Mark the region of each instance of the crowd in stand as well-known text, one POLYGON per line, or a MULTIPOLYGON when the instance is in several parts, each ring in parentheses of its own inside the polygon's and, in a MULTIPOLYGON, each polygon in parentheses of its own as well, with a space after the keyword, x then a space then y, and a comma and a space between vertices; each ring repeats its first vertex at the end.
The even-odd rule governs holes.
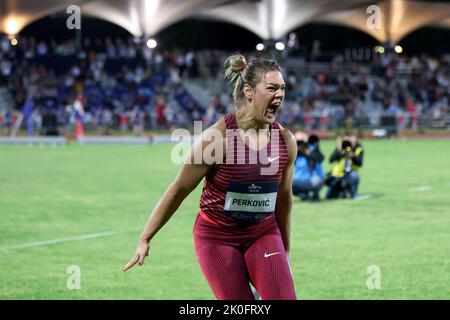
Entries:
MULTIPOLYGON (((223 86, 221 92, 212 93, 207 104, 201 104, 186 88, 186 82, 196 79, 208 79, 212 81, 223 81, 223 61, 229 53, 215 50, 193 51, 166 51, 151 49, 130 39, 84 39, 78 48, 74 40, 61 43, 39 41, 29 38, 20 38, 17 46, 12 46, 9 40, 5 38, 0 41, 0 125, 5 133, 9 133, 18 115, 23 114, 34 129, 35 134, 39 132, 47 115, 52 115, 56 122, 60 134, 70 133, 77 117, 81 117, 86 128, 100 134, 107 134, 114 130, 141 134, 146 130, 165 130, 178 127, 191 128, 194 120, 201 120, 208 126, 233 108, 228 87, 223 86), (76 100, 83 106, 82 112, 74 107, 76 100)), ((397 127, 417 129, 419 117, 426 116, 445 122, 449 110, 450 82, 450 61, 445 58, 435 59, 426 56, 409 58, 392 54, 378 55, 373 61, 355 65, 349 70, 342 68, 345 58, 339 55, 322 70, 304 73, 294 69, 284 70, 287 89, 286 101, 280 115, 280 121, 289 127, 307 130, 324 130, 341 127, 347 121, 352 121, 359 128, 379 126, 385 116, 393 118, 397 127)))
POLYGON ((450 83, 450 66, 449 61, 442 60, 438 61, 427 57, 417 58, 400 57, 393 55, 385 55, 378 58, 369 65, 369 72, 351 72, 341 73, 332 71, 340 63, 338 58, 336 63, 331 65, 330 71, 324 72, 319 72, 311 77, 303 77, 292 74, 288 77, 289 90, 293 103, 287 105, 284 121, 294 123, 303 118, 304 129, 308 130, 312 128, 342 127, 347 119, 351 119, 357 127, 363 128, 380 126, 384 118, 393 118, 399 130, 408 127, 416 130, 419 117, 429 117, 437 120, 445 118, 449 111, 450 83))
POLYGON ((33 106, 31 113, 32 122, 38 131, 46 114, 57 117, 58 128, 67 128, 74 124, 77 111, 73 106, 75 101, 82 96, 83 113, 83 121, 86 127, 94 128, 104 132, 111 128, 120 127, 124 132, 134 127, 148 128, 189 127, 192 119, 201 119, 206 113, 206 108, 202 106, 187 92, 182 84, 182 78, 198 76, 193 53, 163 52, 153 51, 132 41, 126 43, 120 39, 108 39, 84 40, 82 50, 77 50, 74 41, 60 44, 37 42, 32 39, 21 39, 17 46, 11 46, 7 39, 3 39, 0 46, 0 102, 1 122, 4 128, 9 129, 30 95, 33 106))

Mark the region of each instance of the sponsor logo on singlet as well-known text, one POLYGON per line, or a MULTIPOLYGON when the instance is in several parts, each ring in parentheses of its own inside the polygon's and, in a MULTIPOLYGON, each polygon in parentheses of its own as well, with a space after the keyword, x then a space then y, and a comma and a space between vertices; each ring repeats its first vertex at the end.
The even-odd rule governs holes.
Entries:
POLYGON ((277 180, 272 182, 231 182, 226 196, 224 208, 224 213, 240 220, 255 221, 263 219, 273 213, 275 209, 278 185, 277 180))

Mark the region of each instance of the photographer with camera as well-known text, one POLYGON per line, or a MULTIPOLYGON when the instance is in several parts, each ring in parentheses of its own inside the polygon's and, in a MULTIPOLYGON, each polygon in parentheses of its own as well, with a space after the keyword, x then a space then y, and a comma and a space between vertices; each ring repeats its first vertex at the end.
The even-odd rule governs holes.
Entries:
POLYGON ((329 162, 333 164, 332 170, 328 174, 325 183, 329 188, 328 189, 326 199, 345 198, 349 197, 354 199, 357 195, 357 191, 360 180, 360 176, 357 172, 361 166, 362 168, 364 152, 361 144, 357 142, 356 136, 348 136, 338 137, 337 142, 337 147, 330 157, 329 162))
POLYGON ((324 173, 321 164, 324 159, 324 157, 320 150, 319 145, 320 141, 317 135, 311 135, 308 140, 307 134, 301 133, 296 134, 298 151, 296 160, 294 166, 293 189, 293 193, 299 197, 303 201, 311 200, 313 202, 319 202, 319 193, 324 183, 324 173))

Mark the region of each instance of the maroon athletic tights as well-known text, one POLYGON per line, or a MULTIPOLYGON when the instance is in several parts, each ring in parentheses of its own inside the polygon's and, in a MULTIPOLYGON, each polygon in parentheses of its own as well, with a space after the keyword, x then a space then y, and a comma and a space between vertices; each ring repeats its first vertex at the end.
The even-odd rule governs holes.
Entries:
POLYGON ((263 300, 296 300, 296 295, 293 280, 291 275, 290 268, 275 215, 272 215, 259 223, 248 226, 230 227, 225 227, 206 220, 201 212, 197 217, 194 227, 194 242, 196 254, 201 268, 209 284, 217 299, 222 300, 251 300, 255 299, 250 287, 251 282, 263 300))

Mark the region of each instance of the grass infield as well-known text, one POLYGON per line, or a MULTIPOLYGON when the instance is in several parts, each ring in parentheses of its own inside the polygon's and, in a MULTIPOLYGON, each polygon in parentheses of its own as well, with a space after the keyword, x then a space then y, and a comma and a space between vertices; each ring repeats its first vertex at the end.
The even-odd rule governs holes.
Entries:
MULTIPOLYGON (((121 269, 134 252, 137 240, 151 210, 176 174, 178 167, 170 161, 171 144, 144 146, 81 146, 72 144, 66 147, 0 146, 0 299, 214 299, 196 259, 193 247, 192 230, 201 191, 201 184, 185 201, 169 222, 152 241, 150 254, 143 267, 135 267, 125 274, 121 269), (81 273, 81 289, 72 291, 66 287, 71 278, 67 268, 76 265, 81 273)), ((301 202, 295 198, 292 216, 291 265, 299 299, 449 299, 450 292, 450 141, 391 141, 364 141, 365 163, 361 171, 360 200, 323 201, 318 204, 301 202), (370 290, 367 285, 368 267, 377 265, 381 272, 381 288, 370 290)), ((322 150, 326 156, 330 155, 335 142, 323 141, 322 150)))

